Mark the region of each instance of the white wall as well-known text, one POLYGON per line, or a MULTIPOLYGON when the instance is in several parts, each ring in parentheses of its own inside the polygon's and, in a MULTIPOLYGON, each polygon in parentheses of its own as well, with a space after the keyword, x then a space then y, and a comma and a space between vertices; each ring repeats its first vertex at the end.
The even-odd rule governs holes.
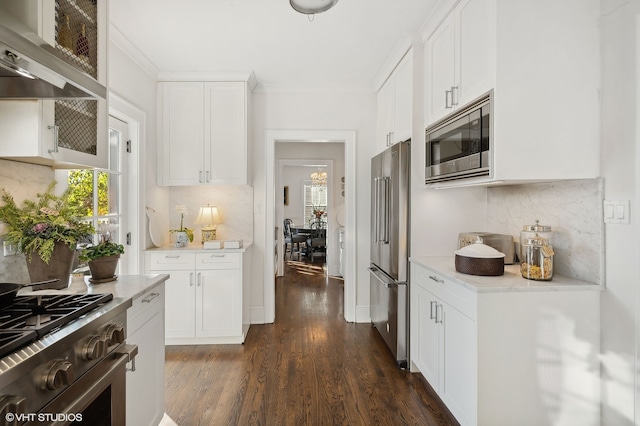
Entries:
MULTIPOLYGON (((269 92, 254 92, 253 104, 252 137, 249 150, 252 160, 254 195, 254 261, 252 272, 254 279, 252 293, 252 322, 260 322, 260 316, 264 309, 264 268, 265 250, 274 248, 268 247, 265 238, 266 227, 274 224, 266 224, 265 208, 267 193, 271 197, 275 188, 265 188, 265 131, 277 129, 336 130, 355 130, 357 137, 356 173, 359 179, 356 183, 356 215, 365 219, 358 220, 357 229, 349 235, 356 240, 356 271, 349 271, 356 283, 356 311, 360 310, 368 312, 369 296, 369 284, 367 268, 369 261, 369 217, 370 196, 369 191, 370 160, 373 155, 375 140, 376 97, 374 92, 365 92, 325 91, 269 92)), ((356 321, 368 321, 368 318, 356 318, 356 321)))
MULTIPOLYGON (((112 26, 110 30, 109 57, 109 91, 141 111, 144 117, 144 121, 141 125, 141 143, 142 165, 144 171, 140 173, 142 187, 140 193, 141 216, 145 216, 145 207, 149 206, 156 210, 161 222, 169 229, 168 211, 169 201, 169 193, 168 188, 157 187, 157 122, 156 118, 157 102, 157 72, 143 61, 144 55, 130 55, 124 52, 136 52, 135 48, 128 44, 127 40, 112 26)), ((142 247, 153 247, 146 225, 143 229, 145 241, 142 247)), ((146 224, 146 217, 140 217, 141 223, 146 224)), ((142 271, 145 265, 141 265, 142 271)))
POLYGON ((602 116, 601 171, 605 184, 605 198, 611 200, 631 200, 631 225, 605 225, 606 275, 606 289, 601 298, 602 336, 602 424, 610 425, 640 424, 638 417, 640 403, 634 401, 634 379, 638 364, 636 341, 638 330, 637 308, 638 280, 637 263, 638 217, 633 208, 637 206, 635 173, 637 150, 636 128, 639 112, 636 101, 638 94, 638 36, 637 20, 640 15, 640 0, 601 0, 602 23, 602 77, 601 106, 602 116))

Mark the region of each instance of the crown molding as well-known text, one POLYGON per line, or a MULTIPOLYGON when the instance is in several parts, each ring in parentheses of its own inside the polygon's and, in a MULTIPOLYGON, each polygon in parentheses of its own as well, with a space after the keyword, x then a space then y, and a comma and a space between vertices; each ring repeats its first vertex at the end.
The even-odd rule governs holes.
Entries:
POLYGON ((118 47, 135 63, 155 80, 157 80, 159 72, 157 68, 133 43, 114 25, 110 21, 109 34, 109 41, 118 47))

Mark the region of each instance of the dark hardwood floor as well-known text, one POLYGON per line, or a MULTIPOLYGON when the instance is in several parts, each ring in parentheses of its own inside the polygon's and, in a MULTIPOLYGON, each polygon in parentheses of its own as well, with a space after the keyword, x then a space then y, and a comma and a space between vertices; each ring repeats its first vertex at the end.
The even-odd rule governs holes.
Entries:
POLYGON ((276 320, 274 324, 252 325, 244 345, 166 346, 166 412, 180 426, 203 425, 448 425, 456 423, 421 376, 398 369, 390 352, 371 324, 345 323, 343 315, 343 281, 326 276, 323 263, 318 261, 309 263, 289 261, 284 276, 276 281, 276 320))

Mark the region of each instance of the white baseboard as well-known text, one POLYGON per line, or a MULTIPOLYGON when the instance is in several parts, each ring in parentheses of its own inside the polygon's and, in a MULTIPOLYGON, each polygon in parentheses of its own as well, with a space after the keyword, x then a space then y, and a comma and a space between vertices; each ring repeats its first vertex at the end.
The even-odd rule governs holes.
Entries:
POLYGON ((265 324, 265 311, 264 307, 252 307, 250 311, 250 323, 253 324, 265 324))

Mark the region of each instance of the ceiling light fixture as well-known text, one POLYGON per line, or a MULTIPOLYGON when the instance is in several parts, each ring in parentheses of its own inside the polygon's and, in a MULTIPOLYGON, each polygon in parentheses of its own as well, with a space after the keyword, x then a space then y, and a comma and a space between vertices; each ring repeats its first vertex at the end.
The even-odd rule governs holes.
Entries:
POLYGON ((334 6, 339 0, 290 0, 290 4, 294 10, 300 13, 307 14, 311 22, 315 14, 324 12, 328 10, 334 6))
POLYGON ((311 173, 310 177, 311 177, 313 185, 324 186, 328 185, 327 184, 327 179, 328 177, 327 172, 321 171, 319 169, 319 171, 311 173))

